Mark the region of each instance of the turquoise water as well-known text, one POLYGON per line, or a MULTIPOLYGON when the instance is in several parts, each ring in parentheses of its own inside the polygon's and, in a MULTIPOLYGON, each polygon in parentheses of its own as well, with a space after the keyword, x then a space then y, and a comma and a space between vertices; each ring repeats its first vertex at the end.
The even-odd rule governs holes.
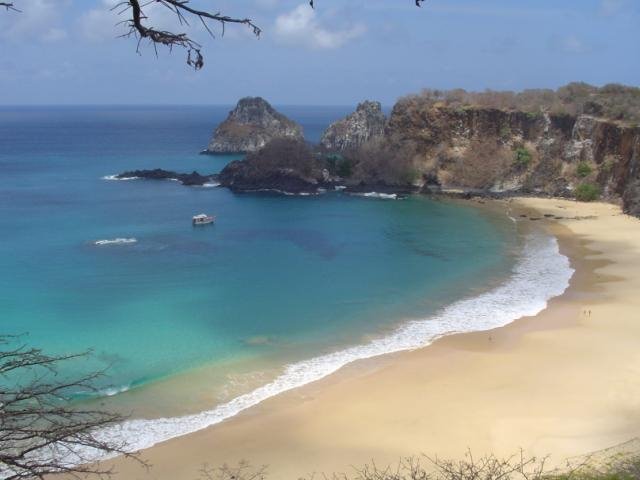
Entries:
MULTIPOLYGON (((108 181, 101 177, 131 169, 160 167, 183 171, 216 172, 234 157, 197 155, 229 108, 217 107, 101 107, 63 108, 0 108, 0 333, 28 333, 29 342, 58 354, 93 349, 92 367, 109 366, 108 384, 119 386, 140 385, 203 365, 226 365, 240 360, 293 362, 336 350, 388 331, 407 320, 428 317, 458 299, 483 292, 507 278, 516 260, 519 244, 513 223, 501 214, 418 197, 395 201, 356 197, 333 193, 315 197, 287 197, 264 194, 235 195, 222 188, 187 188, 174 182, 108 181), (218 216, 217 225, 193 229, 190 217, 204 211, 218 216), (138 239, 136 244, 95 246, 94 241, 121 237, 138 239)), ((310 141, 317 141, 323 126, 347 113, 349 107, 285 107, 280 110, 301 122, 310 141)))

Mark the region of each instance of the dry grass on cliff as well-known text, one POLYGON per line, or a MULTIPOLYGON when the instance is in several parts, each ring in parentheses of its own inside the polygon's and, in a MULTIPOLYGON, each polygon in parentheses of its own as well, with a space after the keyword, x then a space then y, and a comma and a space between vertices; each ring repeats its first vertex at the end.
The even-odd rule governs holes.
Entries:
POLYGON ((493 108, 504 110, 515 110, 533 113, 543 111, 576 115, 583 113, 634 124, 640 123, 640 88, 615 84, 609 84, 602 87, 597 87, 579 82, 573 82, 556 90, 546 89, 530 89, 519 92, 487 90, 483 92, 469 92, 463 89, 443 90, 425 89, 419 94, 403 98, 401 102, 414 102, 430 107, 437 104, 453 108, 462 108, 466 106, 493 108))
POLYGON ((490 139, 474 139, 464 151, 459 154, 453 154, 449 151, 440 152, 440 179, 442 184, 460 187, 479 189, 489 189, 508 171, 512 168, 512 160, 513 154, 510 149, 505 147, 490 139))

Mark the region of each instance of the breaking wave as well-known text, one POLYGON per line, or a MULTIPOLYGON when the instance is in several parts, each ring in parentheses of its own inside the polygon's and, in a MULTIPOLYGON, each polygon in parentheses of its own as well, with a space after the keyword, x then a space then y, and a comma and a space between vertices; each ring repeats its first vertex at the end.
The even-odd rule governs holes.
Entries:
POLYGON ((93 242, 95 246, 116 245, 120 245, 137 243, 137 238, 116 238, 114 239, 106 239, 98 240, 93 242))
MULTIPOLYGON (((444 308, 427 318, 408 321, 389 335, 378 338, 366 343, 287 365, 282 373, 272 381, 256 389, 206 411, 195 414, 178 417, 153 419, 134 419, 100 431, 100 437, 127 443, 132 450, 148 448, 157 443, 200 430, 221 422, 273 396, 321 379, 335 372, 351 362, 390 353, 424 347, 440 337, 455 333, 487 330, 503 326, 525 316, 535 315, 547 307, 547 302, 565 291, 574 272, 567 257, 561 254, 556 239, 539 233, 531 233, 526 237, 522 254, 513 268, 511 276, 500 285, 485 293, 458 301, 444 308)), ((84 458, 100 459, 99 453, 83 451, 84 458)))

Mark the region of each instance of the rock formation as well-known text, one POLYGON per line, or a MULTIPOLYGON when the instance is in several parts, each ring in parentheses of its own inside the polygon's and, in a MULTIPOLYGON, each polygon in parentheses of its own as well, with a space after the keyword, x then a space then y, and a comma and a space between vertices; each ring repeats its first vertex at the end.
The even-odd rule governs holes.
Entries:
POLYGON ((281 138, 273 140, 258 152, 248 154, 245 159, 231 162, 221 171, 217 178, 221 185, 237 192, 242 191, 253 191, 270 190, 285 193, 315 193, 322 183, 324 176, 321 162, 314 156, 309 148, 304 142, 288 138, 281 138))
POLYGON ((271 140, 277 138, 291 138, 296 140, 303 141, 302 129, 299 125, 278 112, 266 101, 260 97, 247 97, 240 100, 234 110, 230 112, 226 120, 217 127, 209 144, 204 153, 239 153, 254 152, 265 146, 271 140))
POLYGON ((327 150, 333 152, 339 152, 356 149, 372 138, 383 134, 386 120, 379 102, 365 101, 358 105, 355 111, 343 119, 335 122, 328 127, 324 132, 320 141, 321 145, 327 150))
POLYGON ((186 186, 201 186, 207 183, 215 180, 216 175, 202 175, 195 171, 191 173, 181 173, 160 169, 154 169, 152 170, 137 170, 124 172, 115 176, 116 179, 135 179, 162 180, 174 180, 179 182, 186 186))
POLYGON ((413 192, 502 196, 520 194, 567 197, 588 200, 601 196, 605 200, 621 202, 625 212, 640 217, 640 89, 615 85, 599 88, 571 83, 557 91, 501 92, 472 93, 459 90, 450 92, 428 91, 399 100, 386 122, 378 102, 364 102, 350 115, 328 127, 321 139, 321 148, 313 152, 304 142, 300 127, 278 113, 261 98, 244 98, 218 128, 209 147, 209 152, 250 152, 245 159, 232 162, 219 174, 206 177, 194 173, 186 175, 162 171, 126 172, 120 177, 176 178, 188 185, 216 179, 223 185, 235 191, 275 190, 290 193, 315 193, 321 188, 335 188, 349 192, 409 193, 413 192))

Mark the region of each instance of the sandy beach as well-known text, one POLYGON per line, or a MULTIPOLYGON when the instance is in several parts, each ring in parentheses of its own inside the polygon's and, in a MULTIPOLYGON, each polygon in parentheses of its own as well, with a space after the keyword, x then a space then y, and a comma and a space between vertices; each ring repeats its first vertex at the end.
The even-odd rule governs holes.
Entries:
POLYGON ((197 479, 203 464, 216 465, 246 460, 255 465, 267 465, 270 478, 298 478, 316 472, 352 472, 352 467, 374 460, 379 465, 397 462, 400 457, 417 454, 460 457, 468 448, 477 454, 508 455, 522 448, 529 454, 550 455, 554 462, 621 443, 640 435, 640 243, 640 220, 622 214, 618 206, 601 203, 588 204, 554 199, 517 199, 507 202, 513 217, 547 229, 559 238, 562 252, 569 257, 576 272, 566 293, 552 301, 544 312, 492 331, 448 336, 423 349, 356 362, 327 378, 270 399, 217 426, 160 444, 141 453, 152 466, 148 472, 131 461, 113 460, 118 479, 197 479))

